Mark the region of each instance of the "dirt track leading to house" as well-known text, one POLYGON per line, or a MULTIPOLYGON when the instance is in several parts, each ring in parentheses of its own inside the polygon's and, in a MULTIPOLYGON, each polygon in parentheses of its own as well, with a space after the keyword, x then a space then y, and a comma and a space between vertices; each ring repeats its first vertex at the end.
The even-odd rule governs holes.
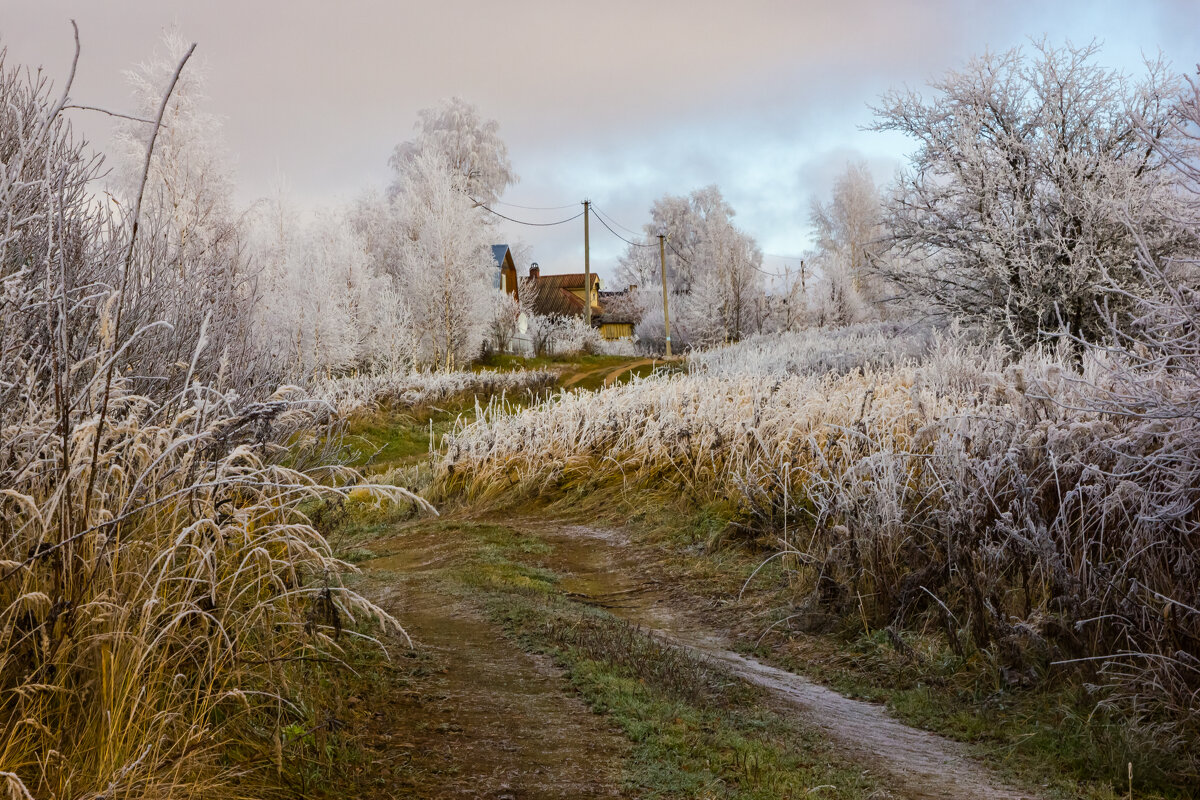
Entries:
POLYGON ((622 366, 609 372, 605 377, 603 383, 605 387, 614 385, 620 378, 624 374, 643 366, 650 365, 660 362, 662 359, 646 358, 622 366))
POLYGON ((573 387, 590 377, 606 372, 610 367, 603 366, 574 374, 564 380, 561 384, 561 388, 568 389, 573 387))
MULTIPOLYGON (((604 718, 590 712, 547 658, 527 654, 511 643, 472 605, 447 593, 435 577, 440 569, 455 563, 460 551, 452 539, 418 527, 405 532, 398 551, 365 564, 369 591, 373 599, 401 619, 420 656, 426 661, 407 682, 383 681, 362 694, 375 719, 362 738, 372 759, 366 784, 347 788, 355 797, 448 800, 452 798, 491 798, 495 800, 567 800, 623 797, 618 766, 629 744, 604 718)), ((404 644, 396 640, 395 654, 405 652, 404 644)))
MULTIPOLYGON (((417 525, 392 540, 398 554, 366 563, 379 602, 407 623, 419 646, 433 653, 438 665, 432 698, 406 693, 390 700, 390 725, 404 729, 403 742, 381 748, 410 766, 388 787, 402 796, 520 798, 616 797, 639 796, 621 783, 619 764, 628 745, 619 732, 580 701, 561 672, 543 657, 526 653, 461 599, 440 594, 439 584, 424 577, 456 560, 453 540, 417 525)), ((893 720, 881 706, 851 699, 803 678, 736 653, 722 632, 706 625, 703 607, 647 578, 645 555, 631 547, 623 532, 533 519, 504 520, 503 525, 550 547, 531 561, 562 576, 559 586, 574 601, 598 606, 724 668, 729 674, 760 688, 773 709, 820 731, 848 759, 875 776, 884 789, 871 796, 934 800, 1031 798, 1035 796, 1006 786, 955 743, 893 720)))

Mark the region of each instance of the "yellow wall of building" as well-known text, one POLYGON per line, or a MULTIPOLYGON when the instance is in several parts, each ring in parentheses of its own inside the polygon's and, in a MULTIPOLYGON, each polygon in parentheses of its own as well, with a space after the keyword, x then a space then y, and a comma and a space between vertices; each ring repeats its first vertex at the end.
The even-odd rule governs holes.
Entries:
POLYGON ((632 323, 606 323, 601 325, 600 333, 603 339, 608 340, 612 340, 632 338, 634 332, 632 323))
MULTIPOLYGON (((572 294, 583 301, 585 296, 583 288, 574 288, 569 290, 572 294)), ((591 303, 594 307, 598 302, 598 297, 596 292, 593 288, 591 295, 591 303)))

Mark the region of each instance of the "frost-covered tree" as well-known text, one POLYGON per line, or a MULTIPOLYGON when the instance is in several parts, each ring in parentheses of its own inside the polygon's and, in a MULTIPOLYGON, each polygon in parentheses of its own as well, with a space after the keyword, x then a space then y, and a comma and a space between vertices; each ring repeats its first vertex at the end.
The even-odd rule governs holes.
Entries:
POLYGON ((421 153, 437 153, 444 159, 454 179, 455 188, 465 193, 478 204, 489 204, 497 200, 507 187, 519 180, 509 160, 507 146, 499 135, 499 122, 483 119, 475 106, 458 97, 453 97, 443 101, 438 107, 420 110, 416 137, 397 145, 389 162, 395 172, 395 178, 390 191, 393 196, 402 191, 407 169, 421 153))
POLYGON ((485 346, 497 352, 501 352, 509 349, 514 338, 517 334, 521 310, 519 302, 510 295, 504 292, 496 292, 493 298, 485 346))
MULTIPOLYGON (((230 158, 224 147, 221 120, 206 110, 203 64, 192 59, 182 73, 169 102, 156 138, 141 211, 141 236, 128 286, 130 323, 164 319, 171 328, 157 328, 136 345, 142 371, 164 377, 170 385, 190 373, 206 379, 220 369, 226 379, 250 380, 256 361, 249 329, 256 297, 253 272, 246 246, 246 231, 233 200, 234 176, 230 158), (191 353, 203 327, 207 344, 195 370, 190 370, 191 353)), ((161 101, 162 87, 168 83, 189 44, 176 32, 168 31, 151 58, 126 73, 132 89, 135 115, 152 119, 161 101)), ((122 121, 116 132, 112 191, 122 211, 131 210, 140 184, 147 143, 153 127, 139 121, 122 121)))
POLYGON ((1101 288, 1115 285, 1135 296, 1141 288, 1133 230, 1140 231, 1152 258, 1159 260, 1191 244, 1195 236, 1163 211, 1173 203, 1164 158, 1139 135, 1134 119, 1141 119, 1154 140, 1169 140, 1177 135, 1168 123, 1168 111, 1177 83, 1162 63, 1150 63, 1138 80, 1095 64, 1098 46, 1055 48, 1039 42, 1030 56, 1019 49, 981 57, 932 84, 932 98, 908 90, 888 93, 876 109, 875 130, 902 131, 920 144, 887 206, 886 219, 900 264, 887 270, 887 278, 940 313, 971 319, 1007 334, 1016 346, 1027 346, 1061 329, 1088 341, 1106 335, 1098 304, 1118 299, 1101 288))
MULTIPOLYGON (((737 339, 756 330, 756 305, 763 292, 762 253, 753 239, 733 224, 734 211, 714 184, 683 196, 664 195, 652 205, 650 221, 644 227, 647 238, 653 240, 660 232, 668 236, 668 283, 677 300, 671 306, 679 310, 672 314, 672 340, 675 345, 675 327, 696 332, 698 340, 707 343, 737 339)), ((649 249, 630 246, 622 259, 617 273, 620 280, 641 286, 661 284, 656 255, 646 255, 649 249)), ((647 340, 654 341, 653 331, 643 325, 647 340)), ((662 337, 660 316, 658 337, 662 337)))
POLYGON ((813 261, 835 303, 848 313, 850 306, 862 306, 882 299, 878 274, 874 271, 885 247, 881 197, 865 164, 850 164, 834 183, 830 199, 823 203, 813 198, 810 209, 810 220, 815 236, 817 252, 813 261))
POLYGON ((793 331, 809 326, 813 320, 810 306, 813 274, 808 260, 801 260, 799 267, 785 265, 781 273, 777 274, 765 299, 767 311, 766 328, 772 331, 793 331))
POLYGON ((492 280, 494 267, 489 229, 480 219, 474 204, 458 187, 458 174, 440 153, 428 150, 416 154, 403 168, 394 201, 396 218, 402 232, 396 265, 402 289, 408 299, 415 330, 419 338, 421 360, 435 368, 451 370, 466 365, 479 351, 489 324, 497 290, 492 280))
POLYGON ((819 326, 841 326, 868 321, 879 316, 878 311, 866 298, 861 283, 856 279, 863 274, 856 271, 849 252, 817 252, 811 259, 817 270, 811 295, 807 298, 812 321, 819 326))
POLYGON ((363 243, 344 214, 320 211, 310 222, 302 223, 279 202, 262 226, 265 234, 260 250, 263 296, 256 314, 256 333, 276 373, 291 380, 342 370, 354 366, 379 366, 393 370, 411 363, 413 356, 411 317, 405 300, 392 277, 375 272, 363 243))
POLYGON ((637 247, 631 246, 626 248, 626 252, 620 256, 617 272, 617 279, 627 285, 633 285, 641 287, 653 284, 662 284, 658 247, 637 247))
POLYGON ((354 201, 349 210, 349 219, 356 234, 362 242, 375 272, 400 278, 400 253, 405 236, 400 210, 397 203, 375 190, 367 190, 354 201))

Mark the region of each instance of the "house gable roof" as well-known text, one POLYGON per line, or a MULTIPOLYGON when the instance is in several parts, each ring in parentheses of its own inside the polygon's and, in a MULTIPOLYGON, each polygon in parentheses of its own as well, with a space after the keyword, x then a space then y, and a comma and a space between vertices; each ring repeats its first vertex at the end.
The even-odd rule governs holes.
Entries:
POLYGON ((491 246, 491 250, 494 263, 497 268, 503 268, 505 264, 506 258, 512 259, 510 255, 511 251, 509 245, 505 244, 495 244, 491 246))
POLYGON ((583 300, 566 289, 550 286, 544 286, 539 283, 538 294, 534 306, 535 313, 545 316, 557 315, 566 316, 582 316, 584 311, 583 300))

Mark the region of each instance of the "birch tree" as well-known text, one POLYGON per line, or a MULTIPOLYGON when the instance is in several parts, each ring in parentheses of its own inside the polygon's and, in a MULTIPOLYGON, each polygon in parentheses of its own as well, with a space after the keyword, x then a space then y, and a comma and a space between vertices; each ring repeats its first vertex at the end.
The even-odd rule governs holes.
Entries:
POLYGON ((397 190, 395 206, 403 235, 397 256, 402 288, 408 298, 414 327, 420 337, 421 359, 437 369, 451 370, 464 366, 479 353, 490 320, 495 294, 489 232, 470 199, 458 189, 458 175, 440 153, 424 150, 405 165, 397 190))
POLYGON ((499 135, 499 122, 482 117, 475 106, 458 97, 451 97, 436 107, 420 110, 416 126, 417 134, 414 138, 397 145, 389 162, 396 175, 390 191, 393 196, 403 191, 406 171, 422 153, 435 153, 443 158, 453 178, 453 186, 479 204, 490 204, 497 200, 507 187, 518 180, 509 160, 507 146, 499 135))
POLYGON ((412 362, 411 321, 406 301, 392 277, 375 272, 363 243, 344 214, 326 210, 318 212, 311 221, 301 222, 297 215, 282 210, 272 213, 265 242, 260 248, 263 296, 255 314, 257 339, 269 356, 274 373, 290 380, 338 371, 357 366, 398 369, 412 362))
POLYGON ((827 292, 816 292, 819 302, 827 300, 849 321, 861 321, 869 303, 877 303, 883 299, 877 270, 879 260, 885 247, 881 197, 865 164, 848 164, 846 169, 835 182, 829 200, 823 203, 814 198, 811 204, 809 217, 816 241, 815 263, 827 292))
MULTIPOLYGON (((762 254, 755 241, 732 222, 735 212, 714 184, 684 196, 664 195, 651 207, 651 219, 644 227, 647 240, 654 240, 660 232, 668 237, 667 266, 669 288, 675 297, 678 313, 672 315, 672 338, 675 343, 677 325, 680 332, 695 331, 703 343, 736 340, 756 330, 756 305, 763 292, 762 254)), ((630 246, 621 261, 617 276, 621 281, 642 286, 662 286, 656 254, 643 252, 650 249, 630 246)), ((653 341, 657 337, 647 324, 639 328, 639 335, 653 341)), ((661 319, 657 339, 662 339, 661 319)))

